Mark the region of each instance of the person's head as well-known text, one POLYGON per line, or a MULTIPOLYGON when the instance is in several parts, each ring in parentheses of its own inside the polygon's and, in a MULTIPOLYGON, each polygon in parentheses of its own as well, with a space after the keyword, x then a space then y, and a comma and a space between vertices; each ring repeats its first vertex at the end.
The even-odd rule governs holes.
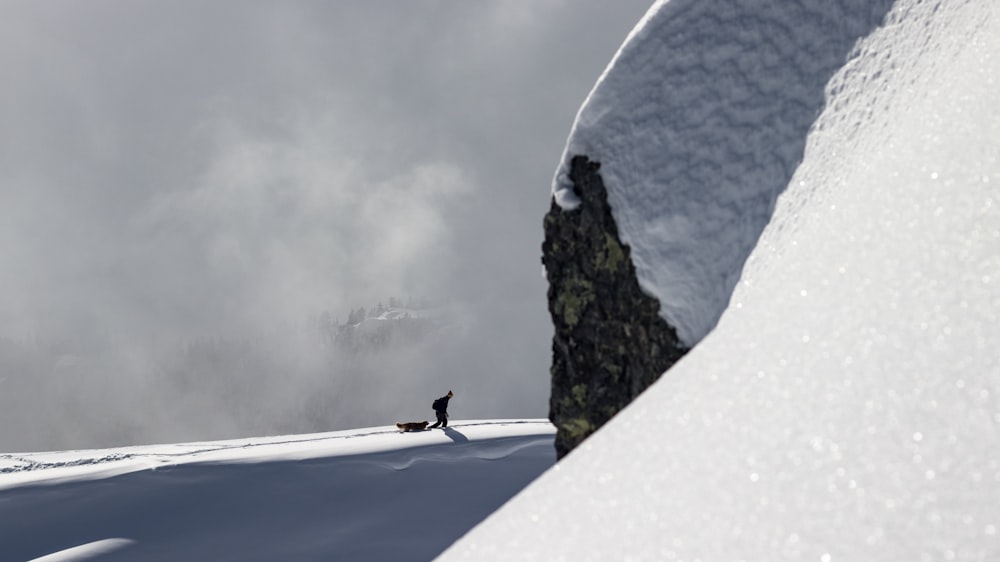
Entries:
POLYGON ((447 395, 449 398, 453 397, 453 393, 450 389, 447 394, 447 395))

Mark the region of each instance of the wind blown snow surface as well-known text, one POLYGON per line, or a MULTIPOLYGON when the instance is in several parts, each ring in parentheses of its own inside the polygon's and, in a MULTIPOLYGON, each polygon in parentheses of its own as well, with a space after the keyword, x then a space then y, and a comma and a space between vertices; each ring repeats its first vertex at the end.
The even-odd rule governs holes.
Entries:
POLYGON ((661 301, 663 316, 688 346, 693 346, 712 328, 725 308, 745 262, 772 213, 777 196, 785 188, 802 157, 807 132, 824 106, 824 87, 848 57, 855 42, 883 22, 891 0, 842 0, 835 2, 777 2, 770 0, 721 0, 709 2, 682 1, 657 3, 631 34, 580 109, 553 187, 556 200, 569 209, 577 202, 566 169, 570 156, 581 154, 599 162, 622 239, 630 245, 641 288, 661 301))
MULTIPOLYGON (((826 106, 805 140, 804 160, 782 194, 716 328, 656 384, 585 443, 445 553, 441 559, 598 560, 1000 560, 1000 98, 997 81, 1000 47, 1000 5, 990 0, 934 2, 896 1, 883 25, 864 38, 826 86, 826 106)), ((626 113, 623 128, 578 123, 571 145, 626 147, 602 161, 616 219, 648 269, 677 252, 657 234, 698 232, 707 238, 688 242, 691 251, 723 244, 747 235, 740 211, 758 215, 766 205, 751 187, 747 200, 732 199, 728 221, 710 214, 698 191, 673 189, 677 175, 684 181, 685 131, 661 130, 684 108, 636 106, 601 95, 641 88, 650 78, 641 66, 611 67, 596 88, 580 119, 598 110, 626 113), (709 221, 717 231, 675 229, 676 216, 658 219, 645 204, 656 195, 680 205, 691 225, 709 221), (652 176, 620 185, 625 169, 634 166, 652 176), (625 152, 648 137, 664 151, 625 152)), ((685 61, 707 56, 693 43, 660 35, 695 12, 724 12, 735 3, 677 0, 657 5, 618 56, 658 49, 664 39, 678 43, 666 56, 685 61)), ((716 36, 770 44, 778 55, 800 50, 810 56, 811 34, 797 7, 836 11, 852 2, 767 2, 784 30, 800 30, 783 43, 768 29, 742 30, 740 18, 717 18, 716 36)), ((788 155, 794 148, 753 144, 745 154, 723 150, 704 157, 695 180, 728 183, 762 151, 788 155)), ((717 90, 697 68, 656 78, 714 96, 717 90)), ((759 129, 760 142, 789 140, 770 131, 782 123, 751 116, 715 128, 759 129)), ((733 51, 727 61, 735 73, 754 74, 758 69, 733 51)), ((677 284, 646 275, 657 296, 679 289, 677 284)), ((718 284, 728 272, 700 270, 705 285, 718 284)))
POLYGON ((554 462, 554 428, 545 420, 456 421, 444 430, 404 433, 385 427, 317 434, 98 450, 0 455, 0 560, 203 560, 430 560, 554 462))

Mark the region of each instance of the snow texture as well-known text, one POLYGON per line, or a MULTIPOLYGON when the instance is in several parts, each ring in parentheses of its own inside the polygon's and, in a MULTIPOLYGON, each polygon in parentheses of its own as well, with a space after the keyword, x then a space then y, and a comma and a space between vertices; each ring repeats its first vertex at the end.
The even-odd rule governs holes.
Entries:
POLYGON ((32 562, 79 562, 83 560, 88 560, 97 559, 134 543, 126 539, 113 538, 111 539, 105 539, 69 548, 34 559, 32 562))
MULTIPOLYGON (((1000 67, 1000 5, 992 0, 942 1, 899 0, 882 27, 867 36, 827 85, 827 105, 806 139, 804 161, 777 202, 773 218, 757 244, 717 328, 633 404, 443 555, 443 560, 885 560, 1000 560, 1000 247, 1000 98, 996 76, 1000 67)), ((766 143, 792 141, 770 131, 779 124, 748 115, 747 127, 760 130, 760 142, 745 153, 719 151, 716 174, 685 148, 665 162, 646 162, 652 151, 625 152, 632 137, 658 139, 674 121, 675 104, 646 108, 645 125, 636 130, 603 129, 600 146, 616 147, 627 166, 663 167, 646 191, 669 191, 670 205, 686 206, 689 195, 670 188, 678 161, 694 158, 692 166, 726 184, 728 174, 758 174, 756 150, 772 150, 781 169, 797 150, 766 143)), ((716 18, 715 35, 807 53, 823 30, 804 21, 797 7, 820 3, 774 2, 781 25, 716 18)), ((693 12, 725 12, 732 2, 700 0, 659 5, 622 51, 655 54, 687 26, 667 24, 667 18, 694 25, 693 12)), ((645 205, 660 206, 651 195, 620 194, 613 203, 634 242, 661 227, 645 205)), ((684 99, 720 96, 712 75, 693 65, 690 72, 657 77, 697 91, 684 99)), ((733 220, 701 232, 695 248, 752 235, 741 221, 733 220)), ((651 80, 624 70, 606 74, 597 88, 624 92, 651 80)), ((759 214, 772 194, 754 190, 752 181, 742 202, 729 198, 734 214, 759 214)), ((702 57, 703 43, 679 41, 667 56, 684 61, 702 57)), ((690 223, 714 222, 714 209, 688 208, 690 223)), ((659 290, 677 289, 673 281, 646 276, 659 290)), ((755 74, 759 69, 733 66, 733 73, 755 74)))
POLYGON ((117 449, 0 455, 0 560, 185 560, 430 560, 554 462, 554 428, 544 420, 453 421, 447 429, 402 434, 393 428, 375 428, 319 434, 121 448, 117 449))
POLYGON ((570 157, 579 153, 601 163, 601 172, 622 240, 630 246, 641 288, 661 301, 661 314, 690 348, 711 330, 724 310, 746 259, 772 214, 776 197, 784 190, 801 159, 808 130, 824 106, 824 88, 835 71, 843 66, 856 42, 882 23, 891 0, 799 0, 791 3, 770 0, 659 1, 629 36, 579 111, 553 186, 556 200, 566 209, 577 203, 566 171, 570 157))

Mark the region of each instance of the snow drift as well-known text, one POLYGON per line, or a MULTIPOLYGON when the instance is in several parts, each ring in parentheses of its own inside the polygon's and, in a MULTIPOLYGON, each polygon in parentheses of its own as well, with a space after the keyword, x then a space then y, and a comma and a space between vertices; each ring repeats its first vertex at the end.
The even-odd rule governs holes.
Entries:
MULTIPOLYGON (((699 202, 697 190, 677 190, 675 181, 722 185, 734 180, 761 151, 772 151, 780 169, 797 149, 773 141, 804 146, 804 160, 786 186, 714 331, 641 397, 561 462, 445 553, 442 559, 601 560, 997 560, 1000 556, 1000 342, 1000 108, 996 80, 1000 47, 1000 6, 990 1, 896 1, 883 23, 856 46, 825 87, 825 109, 801 138, 773 132, 784 123, 748 113, 744 124, 759 140, 742 153, 724 150, 697 155, 696 176, 685 169, 684 137, 663 140, 661 135, 683 107, 643 105, 639 114, 630 98, 617 96, 649 83, 648 69, 618 61, 663 55, 680 61, 680 74, 654 77, 710 98, 726 93, 684 62, 700 57, 696 31, 687 42, 658 34, 697 11, 723 28, 711 30, 714 37, 735 36, 748 44, 815 55, 803 13, 835 13, 852 2, 750 2, 769 8, 770 22, 725 17, 739 2, 678 0, 658 3, 633 33, 582 109, 567 151, 615 149, 600 155, 616 220, 634 248, 637 269, 647 268, 646 285, 670 313, 671 300, 686 284, 650 272, 680 251, 718 255, 713 248, 752 237, 741 212, 759 216, 769 194, 733 192, 731 214, 721 219, 699 202), (659 219, 657 197, 680 209, 659 219), (619 122, 594 108, 642 117, 619 122), (662 233, 697 237, 660 245, 662 233), (671 52, 659 51, 662 40, 677 43, 671 52), (675 228, 677 222, 711 228, 675 228)), ((730 267, 696 269, 695 286, 726 284, 730 267)), ((740 65, 739 50, 731 52, 732 72, 751 75, 759 69, 740 65)), ((711 287, 698 305, 692 311, 713 311, 711 287)), ((695 336, 712 322, 694 322, 686 333, 695 336)))
POLYGON ((884 21, 891 0, 842 0, 835 2, 775 2, 771 0, 719 0, 711 2, 659 2, 633 31, 578 112, 552 191, 564 209, 577 201, 567 180, 569 157, 582 154, 599 163, 622 239, 630 247, 641 287, 662 302, 661 313, 688 348, 696 344, 715 325, 726 305, 746 260, 773 211, 776 198, 783 191, 802 158, 807 132, 824 106, 824 86, 851 55, 854 44, 884 21))

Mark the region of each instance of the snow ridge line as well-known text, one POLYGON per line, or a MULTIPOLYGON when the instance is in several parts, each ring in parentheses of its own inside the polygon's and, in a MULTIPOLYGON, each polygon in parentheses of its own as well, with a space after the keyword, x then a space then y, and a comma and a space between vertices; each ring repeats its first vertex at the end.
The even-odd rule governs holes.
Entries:
POLYGON ((146 455, 126 454, 122 454, 118 453, 96 458, 89 458, 58 462, 46 463, 12 455, 0 455, 0 458, 9 459, 26 464, 18 466, 0 468, 0 474, 26 472, 51 468, 57 468, 101 464, 145 456, 146 455))
MULTIPOLYGON (((0 474, 9 474, 70 467, 94 465, 137 459, 146 459, 151 460, 198 455, 208 453, 236 449, 245 449, 266 446, 350 439, 378 435, 387 435, 400 433, 395 429, 378 429, 380 430, 343 435, 312 437, 274 441, 251 442, 217 446, 185 451, 171 452, 114 453, 99 457, 77 459, 65 461, 44 462, 13 454, 0 454, 0 458, 24 464, 17 466, 0 467, 0 474)), ((512 420, 508 421, 491 421, 457 424, 448 427, 469 427, 518 425, 543 423, 541 420, 512 420)))

